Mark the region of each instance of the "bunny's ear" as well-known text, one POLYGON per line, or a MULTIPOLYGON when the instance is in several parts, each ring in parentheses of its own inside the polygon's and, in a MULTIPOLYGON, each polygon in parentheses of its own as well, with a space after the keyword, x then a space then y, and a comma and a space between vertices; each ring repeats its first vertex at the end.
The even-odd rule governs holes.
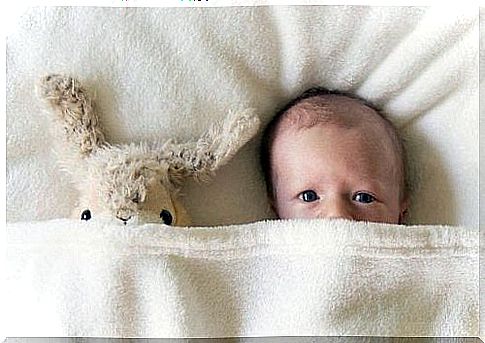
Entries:
POLYGON ((51 109, 55 111, 56 115, 64 129, 65 134, 67 141, 71 144, 73 149, 78 151, 80 157, 87 157, 96 149, 105 144, 105 139, 100 126, 98 116, 94 108, 92 101, 78 81, 71 77, 59 75, 49 75, 42 78, 37 90, 40 97, 48 103, 51 109))
POLYGON ((167 166, 168 181, 169 180, 175 188, 180 188, 187 178, 191 176, 191 164, 186 162, 192 158, 196 156, 190 152, 194 151, 195 143, 178 144, 173 139, 169 139, 162 147, 159 152, 159 163, 167 166))
POLYGON ((224 122, 214 124, 198 141, 184 144, 176 144, 170 141, 164 146, 164 150, 169 153, 168 164, 169 162, 169 177, 179 180, 190 177, 203 181, 210 179, 214 172, 229 161, 243 145, 247 143, 257 132, 259 128, 260 121, 251 108, 241 112, 233 112, 226 118, 224 122))

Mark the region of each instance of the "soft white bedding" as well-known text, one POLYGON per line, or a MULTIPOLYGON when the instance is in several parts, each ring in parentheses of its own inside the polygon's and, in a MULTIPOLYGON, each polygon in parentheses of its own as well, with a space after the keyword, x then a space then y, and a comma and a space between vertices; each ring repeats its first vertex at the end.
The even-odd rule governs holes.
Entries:
POLYGON ((318 6, 265 6, 210 8, 33 8, 27 11, 7 40, 7 197, 8 336, 132 336, 155 337, 265 335, 367 335, 474 336, 478 334, 478 13, 475 9, 407 7, 318 6), (62 219, 70 214, 77 196, 66 175, 59 170, 51 150, 50 119, 34 94, 34 84, 46 73, 64 73, 77 77, 94 92, 108 139, 113 143, 162 140, 173 137, 183 140, 199 136, 213 120, 223 118, 229 110, 254 107, 265 124, 286 101, 313 85, 352 91, 384 108, 407 142, 414 188, 410 217, 412 227, 330 221, 280 221, 248 223, 271 217, 257 160, 259 137, 247 146, 206 185, 188 184, 184 192, 194 224, 208 228, 172 228, 150 225, 127 229, 113 224, 62 219))
POLYGON ((339 220, 321 220, 265 221, 242 225, 205 228, 175 228, 154 224, 130 228, 121 224, 63 219, 41 222, 9 224, 7 234, 9 267, 7 275, 8 336, 169 337, 356 335, 385 336, 478 336, 478 229, 444 226, 399 226, 384 224, 369 224, 339 220))

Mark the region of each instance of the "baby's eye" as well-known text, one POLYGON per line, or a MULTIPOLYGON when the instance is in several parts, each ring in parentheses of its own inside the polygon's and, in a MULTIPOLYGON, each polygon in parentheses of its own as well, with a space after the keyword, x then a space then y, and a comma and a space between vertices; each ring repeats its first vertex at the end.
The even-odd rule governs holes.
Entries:
POLYGON ((319 200, 319 198, 315 191, 311 190, 306 190, 299 194, 299 198, 305 202, 313 202, 319 200))
POLYGON ((374 196, 368 193, 363 192, 359 192, 354 195, 353 200, 362 203, 371 203, 375 201, 376 200, 374 196))
POLYGON ((86 221, 91 219, 91 213, 89 209, 87 209, 83 211, 81 215, 81 220, 86 220, 86 221))

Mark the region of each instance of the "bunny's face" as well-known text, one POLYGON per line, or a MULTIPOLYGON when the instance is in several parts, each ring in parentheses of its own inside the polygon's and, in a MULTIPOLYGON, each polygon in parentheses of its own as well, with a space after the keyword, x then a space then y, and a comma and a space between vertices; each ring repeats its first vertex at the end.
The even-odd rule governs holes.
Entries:
POLYGON ((130 145, 125 147, 109 147, 100 150, 86 160, 87 172, 77 187, 81 193, 79 205, 73 215, 82 220, 90 220, 96 218, 108 218, 126 224, 157 223, 180 226, 187 225, 189 221, 187 214, 177 197, 178 189, 170 179, 168 165, 160 156, 143 146, 130 145))

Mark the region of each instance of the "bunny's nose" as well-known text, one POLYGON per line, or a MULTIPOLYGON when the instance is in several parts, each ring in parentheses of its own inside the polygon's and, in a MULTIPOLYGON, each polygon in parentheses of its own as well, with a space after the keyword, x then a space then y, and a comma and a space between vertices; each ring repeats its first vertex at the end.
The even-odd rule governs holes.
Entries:
POLYGON ((133 217, 131 216, 124 217, 118 216, 115 217, 117 218, 124 222, 124 223, 126 226, 126 222, 133 217))

